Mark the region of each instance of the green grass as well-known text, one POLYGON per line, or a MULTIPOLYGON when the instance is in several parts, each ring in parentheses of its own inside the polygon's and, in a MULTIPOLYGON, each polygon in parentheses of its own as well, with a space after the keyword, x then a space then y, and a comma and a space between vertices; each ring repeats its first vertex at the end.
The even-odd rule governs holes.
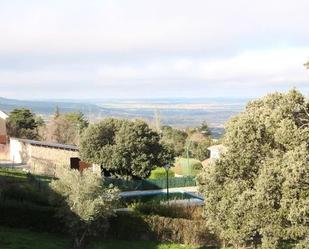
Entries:
MULTIPOLYGON (((46 188, 43 188, 48 184, 40 184, 43 182, 40 180, 36 180, 36 176, 30 175, 26 172, 25 172, 20 169, 0 168, 0 182, 1 196, 1 200, 10 201, 29 202, 39 205, 48 206, 49 204, 48 197, 46 188)), ((44 177, 41 179, 49 179, 44 177)))
MULTIPOLYGON (((59 235, 43 233, 32 232, 27 230, 21 229, 16 229, 4 227, 0 227, 0 249, 71 249, 70 239, 59 235)), ((198 249, 195 247, 186 246, 174 244, 162 244, 150 241, 116 241, 97 241, 92 243, 88 248, 91 249, 127 249, 125 248, 134 249, 198 249)))
POLYGON ((0 176, 5 177, 15 178, 20 179, 27 179, 27 173, 25 172, 20 169, 3 168, 0 168, 0 176))
MULTIPOLYGON (((167 194, 165 193, 159 193, 157 194, 153 194, 141 195, 137 196, 123 197, 123 201, 126 206, 129 204, 135 203, 139 203, 155 204, 159 204, 162 202, 166 202, 167 200, 167 194)), ((186 193, 178 192, 176 193, 169 193, 169 199, 170 201, 174 200, 178 200, 191 199, 196 198, 196 197, 186 193)))
POLYGON ((127 249, 125 248, 134 249, 197 249, 196 247, 192 247, 188 246, 173 244, 159 244, 155 242, 151 241, 101 241, 94 243, 91 247, 91 249, 127 249))
POLYGON ((0 227, 0 248, 3 249, 63 249, 70 248, 69 240, 62 237, 50 234, 42 233, 36 233, 21 229, 15 229, 3 227, 0 227))

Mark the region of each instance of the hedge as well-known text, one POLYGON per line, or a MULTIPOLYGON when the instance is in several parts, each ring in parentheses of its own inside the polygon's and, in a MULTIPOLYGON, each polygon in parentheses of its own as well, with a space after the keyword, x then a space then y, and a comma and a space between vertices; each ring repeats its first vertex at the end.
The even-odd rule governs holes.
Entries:
POLYGON ((192 220, 177 218, 178 219, 173 218, 163 217, 155 215, 139 215, 134 213, 122 212, 118 212, 116 217, 112 218, 110 229, 104 237, 108 239, 131 240, 154 240, 162 242, 169 242, 200 246, 213 246, 218 244, 218 240, 216 236, 207 229, 206 220, 192 220))
MULTIPOLYGON (((112 178, 106 177, 104 180, 105 184, 112 184, 118 187, 122 190, 147 190, 162 189, 166 188, 166 179, 163 178, 159 179, 151 179, 135 180, 129 181, 121 179, 112 178)), ((181 187, 196 186, 196 182, 195 177, 191 176, 187 176, 185 177, 173 177, 169 178, 169 188, 181 187)))
MULTIPOLYGON (((159 179, 163 178, 166 179, 167 173, 166 175, 166 171, 165 169, 161 167, 158 167, 151 171, 150 177, 149 175, 148 179, 159 179)), ((168 171, 169 177, 174 177, 175 175, 175 174, 170 168, 168 171)))
POLYGON ((203 207, 201 206, 187 205, 161 205, 149 203, 142 203, 138 202, 133 204, 130 207, 133 211, 139 213, 143 215, 157 215, 163 217, 176 218, 180 218, 192 220, 197 220, 202 219, 203 215, 203 207))

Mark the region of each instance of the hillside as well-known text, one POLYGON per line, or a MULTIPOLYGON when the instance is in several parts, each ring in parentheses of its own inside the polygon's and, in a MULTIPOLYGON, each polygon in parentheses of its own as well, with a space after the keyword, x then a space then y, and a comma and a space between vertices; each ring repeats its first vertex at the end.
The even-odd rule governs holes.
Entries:
POLYGON ((49 115, 53 113, 57 105, 60 108, 62 112, 81 111, 84 113, 95 113, 103 111, 104 109, 93 104, 83 103, 69 102, 47 101, 37 101, 23 100, 9 99, 0 97, 0 109, 9 112, 13 109, 16 108, 27 108, 32 110, 33 112, 38 113, 45 115, 49 115))

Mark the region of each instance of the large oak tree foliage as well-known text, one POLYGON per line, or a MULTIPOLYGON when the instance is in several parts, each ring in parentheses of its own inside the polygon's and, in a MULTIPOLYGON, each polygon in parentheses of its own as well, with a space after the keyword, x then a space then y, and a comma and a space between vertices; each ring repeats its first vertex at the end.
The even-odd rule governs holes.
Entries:
POLYGON ((188 134, 184 131, 177 129, 173 128, 170 126, 163 126, 161 130, 161 142, 170 147, 175 152, 175 156, 181 156, 184 152, 185 145, 188 134))
POLYGON ((208 223, 220 236, 225 244, 232 244, 238 248, 260 244, 265 248, 280 248, 280 244, 287 242, 296 244, 296 248, 308 248, 309 240, 309 99, 305 99, 300 92, 293 90, 286 94, 276 93, 249 103, 244 112, 233 118, 227 124, 224 139, 224 144, 227 148, 227 152, 223 154, 219 160, 205 169, 199 177, 201 188, 205 196, 205 213, 208 223))
POLYGON ((40 118, 36 117, 37 116, 28 109, 23 108, 19 109, 14 109, 12 112, 11 111, 7 120, 7 126, 8 134, 12 137, 22 138, 29 139, 38 139, 39 137, 38 131, 38 127, 43 125, 44 121, 40 118))
POLYGON ((100 165, 104 171, 106 171, 115 176, 128 179, 133 178, 146 178, 156 166, 161 166, 172 161, 173 159, 173 153, 168 147, 161 144, 159 135, 154 131, 149 128, 147 124, 142 121, 134 121, 114 119, 106 119, 99 123, 89 126, 84 132, 80 141, 80 155, 82 160, 100 165))

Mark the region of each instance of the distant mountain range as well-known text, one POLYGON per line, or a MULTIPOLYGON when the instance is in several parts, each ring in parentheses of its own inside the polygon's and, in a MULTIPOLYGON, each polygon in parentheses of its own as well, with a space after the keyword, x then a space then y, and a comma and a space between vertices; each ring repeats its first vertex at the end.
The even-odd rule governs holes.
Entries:
POLYGON ((37 101, 23 100, 9 99, 0 97, 0 106, 1 110, 3 110, 7 112, 9 112, 15 108, 27 108, 32 110, 33 112, 48 115, 52 114, 55 110, 56 106, 57 106, 64 112, 80 111, 85 112, 99 112, 103 109, 102 108, 94 104, 71 102, 47 101, 37 101))
POLYGON ((223 133, 223 125, 230 117, 235 115, 242 111, 246 103, 250 99, 229 99, 225 98, 203 99, 137 99, 89 100, 84 100, 80 101, 72 100, 46 100, 42 101, 9 99, 0 97, 0 109, 4 111, 9 112, 16 108, 26 108, 30 109, 34 112, 43 116, 48 119, 54 112, 57 105, 61 112, 67 112, 80 111, 92 121, 96 121, 105 117, 127 118, 129 119, 140 118, 150 122, 154 120, 155 113, 159 114, 162 124, 181 128, 198 126, 204 121, 208 122, 216 138, 223 133))

